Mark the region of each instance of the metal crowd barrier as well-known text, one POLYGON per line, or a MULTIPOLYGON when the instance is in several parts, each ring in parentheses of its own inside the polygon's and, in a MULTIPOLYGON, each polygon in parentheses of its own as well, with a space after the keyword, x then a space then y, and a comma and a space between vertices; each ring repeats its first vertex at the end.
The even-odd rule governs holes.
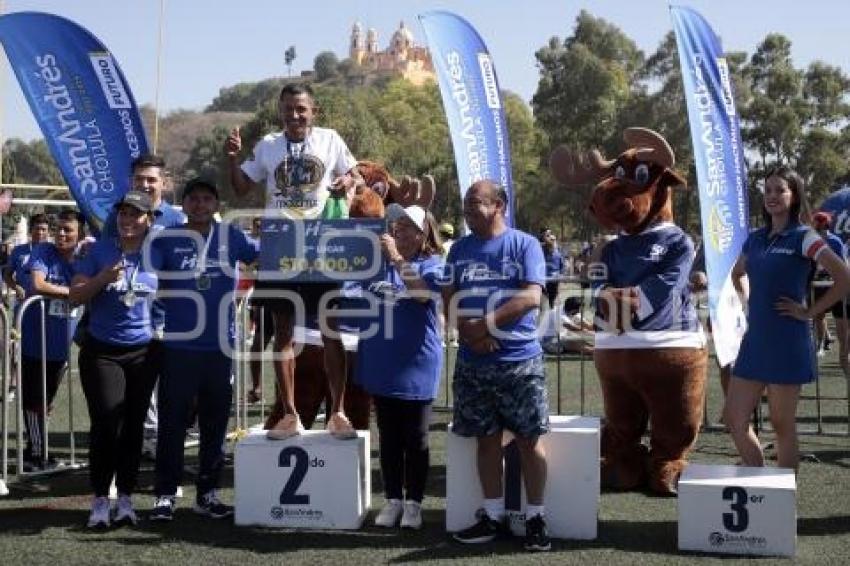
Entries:
POLYGON ((0 422, 0 436, 2 436, 2 456, 0 456, 0 463, 2 467, 0 479, 0 496, 8 495, 8 417, 11 371, 10 355, 11 349, 11 328, 7 309, 0 306, 0 322, 2 326, 3 347, 2 352, 2 375, 0 375, 0 394, 2 394, 2 416, 0 422))

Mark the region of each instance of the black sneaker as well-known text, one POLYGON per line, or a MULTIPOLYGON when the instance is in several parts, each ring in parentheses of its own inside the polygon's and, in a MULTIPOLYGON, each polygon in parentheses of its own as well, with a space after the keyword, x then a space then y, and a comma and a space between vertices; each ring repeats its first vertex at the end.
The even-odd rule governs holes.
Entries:
POLYGON ((150 521, 156 521, 167 522, 173 520, 175 504, 175 498, 172 496, 158 496, 156 500, 155 505, 149 516, 150 521))
POLYGON ((233 515, 233 507, 225 504, 219 500, 215 488, 204 494, 197 497, 196 502, 193 509, 196 514, 207 516, 214 519, 219 519, 226 518, 233 515))
POLYGON ((456 541, 466 544, 478 544, 490 542, 500 536, 505 532, 505 528, 502 522, 494 520, 488 516, 484 509, 478 509, 475 514, 477 522, 471 526, 454 534, 453 537, 456 541))
POLYGON ((551 542, 548 534, 548 530, 543 516, 538 514, 531 518, 526 520, 525 526, 526 532, 524 546, 525 550, 534 552, 547 551, 551 550, 551 542))

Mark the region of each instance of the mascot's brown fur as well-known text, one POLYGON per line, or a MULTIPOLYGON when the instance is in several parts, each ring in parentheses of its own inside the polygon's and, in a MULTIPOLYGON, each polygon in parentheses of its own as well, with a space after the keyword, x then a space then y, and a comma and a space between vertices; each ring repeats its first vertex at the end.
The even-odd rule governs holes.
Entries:
MULTIPOLYGON (((349 217, 354 218, 383 218, 386 204, 395 203, 405 206, 417 204, 427 209, 431 205, 434 195, 434 181, 427 175, 423 181, 405 176, 401 182, 396 181, 382 165, 368 161, 360 161, 356 169, 364 181, 358 187, 349 207, 349 217)), ((330 404, 330 390, 324 368, 324 355, 321 346, 305 345, 295 361, 295 405, 304 426, 311 429, 323 402, 330 404)), ((353 378, 357 355, 347 351, 347 381, 343 409, 355 429, 368 431, 371 397, 354 382, 353 378)), ((282 402, 278 398, 265 424, 266 429, 273 427, 284 415, 282 402)))
MULTIPOLYGON (((604 487, 616 489, 636 489, 646 487, 662 495, 676 495, 678 479, 686 465, 686 457, 696 440, 702 416, 707 358, 706 347, 654 347, 648 343, 646 347, 595 349, 594 358, 603 391, 605 420, 602 436, 602 482, 604 487), (649 425, 651 430, 649 448, 640 442, 649 425)), ((658 133, 642 128, 628 128, 624 136, 629 148, 615 159, 607 161, 597 150, 583 156, 558 147, 551 156, 550 167, 558 182, 569 185, 595 184, 588 209, 604 228, 619 232, 619 238, 633 238, 662 222, 672 222, 671 190, 686 183, 673 169, 674 155, 666 141, 658 133)), ((615 335, 627 329, 640 307, 640 282, 631 286, 617 286, 616 281, 611 281, 598 292, 598 315, 615 335)), ((664 262, 658 262, 658 271, 646 274, 646 278, 666 276, 664 262)), ((600 272, 609 273, 608 266, 602 264, 600 272)), ((684 267, 689 269, 693 256, 684 267)))

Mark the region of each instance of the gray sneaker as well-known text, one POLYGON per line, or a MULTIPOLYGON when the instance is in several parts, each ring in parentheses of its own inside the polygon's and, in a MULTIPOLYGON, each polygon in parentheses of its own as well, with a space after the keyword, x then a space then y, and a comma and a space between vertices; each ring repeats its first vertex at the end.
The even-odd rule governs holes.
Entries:
POLYGON ((233 513, 233 507, 222 503, 218 498, 216 490, 214 489, 204 494, 197 497, 196 502, 193 509, 196 514, 207 516, 214 519, 220 519, 230 517, 233 513))

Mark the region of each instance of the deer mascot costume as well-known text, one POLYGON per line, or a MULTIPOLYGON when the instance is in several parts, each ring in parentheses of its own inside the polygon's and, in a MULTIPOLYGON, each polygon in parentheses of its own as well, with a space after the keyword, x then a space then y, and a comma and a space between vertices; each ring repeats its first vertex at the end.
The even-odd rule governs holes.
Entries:
MULTIPOLYGON (((398 183, 381 164, 362 160, 356 167, 364 182, 357 189, 349 208, 349 218, 382 218, 385 214, 385 206, 394 203, 404 206, 418 205, 427 210, 433 202, 435 188, 434 179, 427 175, 423 180, 411 178, 406 176, 398 183)), ((328 381, 325 375, 322 347, 306 344, 297 358, 295 378, 295 405, 304 426, 309 429, 313 424, 323 401, 330 400, 328 381)), ((348 373, 343 408, 355 429, 368 430, 371 400, 368 394, 352 380, 356 358, 355 352, 347 352, 347 367, 348 373)), ((266 429, 273 427, 283 416, 283 406, 278 398, 265 424, 266 429)))
POLYGON ((619 234, 598 253, 599 261, 589 270, 598 312, 594 359, 603 392, 605 421, 602 434, 602 486, 625 490, 647 488, 661 495, 676 495, 679 476, 686 465, 686 457, 695 443, 702 417, 707 359, 705 341, 687 284, 695 250, 692 241, 673 221, 671 201, 673 188, 684 187, 685 181, 674 169, 674 154, 668 143, 656 132, 642 128, 627 128, 624 136, 629 148, 610 162, 595 150, 583 157, 559 146, 552 154, 550 164, 555 179, 566 185, 594 184, 588 210, 605 229, 619 234), (650 425, 649 446, 640 443, 650 425))

